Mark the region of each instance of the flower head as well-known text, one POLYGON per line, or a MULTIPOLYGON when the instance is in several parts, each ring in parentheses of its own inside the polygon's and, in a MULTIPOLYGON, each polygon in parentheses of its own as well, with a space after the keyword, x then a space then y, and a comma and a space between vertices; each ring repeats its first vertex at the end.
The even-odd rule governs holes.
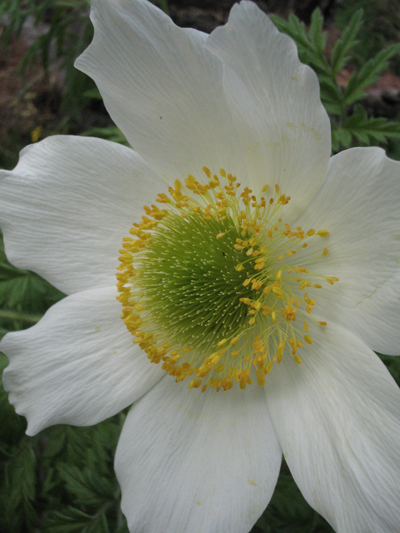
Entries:
POLYGON ((31 329, 7 334, 0 347, 11 360, 3 379, 17 412, 27 417, 29 435, 55 423, 93 424, 134 403, 127 418, 117 450, 116 470, 122 489, 122 505, 131 532, 248 532, 272 497, 283 454, 306 500, 341 533, 392 532, 400 529, 399 497, 400 391, 374 351, 397 354, 399 312, 400 164, 388 159, 380 148, 352 149, 330 158, 330 121, 319 99, 318 82, 312 70, 299 62, 294 42, 277 31, 267 17, 250 1, 234 5, 227 24, 208 34, 177 28, 166 15, 144 0, 94 0, 92 9, 95 38, 76 65, 95 79, 110 113, 134 149, 98 139, 54 136, 25 149, 15 170, 0 172, 0 219, 8 257, 17 267, 33 269, 68 294, 31 329))
POLYGON ((303 259, 298 257, 315 237, 328 237, 329 231, 311 229, 306 232, 300 226, 293 228, 283 221, 282 212, 291 198, 281 193, 277 183, 268 199, 264 195, 269 189, 265 184, 257 197, 247 186, 239 195, 241 185, 235 176, 220 168, 218 176, 204 166, 203 171, 207 178, 205 185, 189 174, 184 188, 178 179, 169 190, 170 197, 163 193, 156 200, 167 207, 145 206, 146 215, 129 230, 132 236, 123 238, 117 277, 125 324, 153 364, 163 362, 162 368, 175 377, 177 383, 191 377, 189 388, 201 388, 204 393, 208 387, 229 390, 237 382, 243 390, 252 382, 252 366, 256 369, 257 383, 262 386, 273 365, 282 361, 286 343, 290 346, 293 358, 298 363, 303 362, 297 353, 304 343, 311 344, 308 320, 325 327, 327 323, 310 317, 315 302, 307 292, 309 287, 320 289, 322 279, 332 285, 339 279, 310 272, 308 266, 329 252, 323 246, 318 257, 303 259))

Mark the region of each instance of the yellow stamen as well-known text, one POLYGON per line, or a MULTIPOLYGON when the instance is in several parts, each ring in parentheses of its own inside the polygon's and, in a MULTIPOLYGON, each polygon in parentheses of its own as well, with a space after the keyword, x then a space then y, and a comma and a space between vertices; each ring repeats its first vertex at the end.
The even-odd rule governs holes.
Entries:
MULTIPOLYGON (((197 179, 191 174, 182 182, 176 179, 167 194, 159 193, 156 200, 164 209, 153 205, 144 207, 145 216, 130 229, 128 237, 123 237, 117 273, 118 300, 122 303, 122 320, 151 363, 158 364, 178 383, 190 378, 188 388, 204 392, 208 388, 227 391, 237 385, 242 389, 251 384, 250 369, 254 371, 258 385, 263 386, 275 363, 280 363, 290 352, 295 362, 301 365, 302 359, 297 353, 300 349, 307 356, 307 345, 312 344, 312 328, 327 324, 315 320, 310 316, 317 303, 313 289, 322 288, 315 276, 333 286, 339 278, 318 275, 310 266, 314 259, 300 257, 303 250, 309 245, 304 240, 315 235, 327 238, 329 231, 293 227, 284 221, 284 208, 290 200, 275 184, 270 198, 262 196, 269 188, 265 184, 259 193, 237 183, 237 178, 222 168, 215 174, 207 167, 202 167, 206 178, 197 179), (304 344, 299 338, 298 321, 304 325, 304 344)), ((327 255, 328 249, 316 253, 315 261, 327 255)))
POLYGON ((312 338, 308 335, 304 335, 304 340, 307 344, 311 345, 313 343, 312 338))

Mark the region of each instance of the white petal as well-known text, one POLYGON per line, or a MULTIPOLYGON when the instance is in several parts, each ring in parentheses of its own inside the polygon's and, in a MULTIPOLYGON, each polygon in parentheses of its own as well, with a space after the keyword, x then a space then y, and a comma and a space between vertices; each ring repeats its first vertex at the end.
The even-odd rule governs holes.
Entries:
POLYGON ((254 3, 244 1, 233 6, 227 25, 216 29, 207 40, 206 46, 223 60, 225 67, 224 86, 238 132, 241 138, 250 184, 258 190, 266 183, 270 185, 279 184, 282 193, 292 197, 288 207, 293 217, 301 213, 316 194, 325 176, 331 149, 330 124, 328 116, 319 99, 319 84, 315 73, 307 66, 299 62, 296 45, 292 39, 280 33, 265 14, 260 11, 254 3))
POLYGON ((221 62, 203 46, 206 35, 197 31, 178 28, 163 12, 145 0, 93 0, 91 14, 95 30, 94 38, 89 48, 77 59, 76 66, 94 79, 102 95, 109 113, 124 133, 131 144, 155 170, 172 181, 185 178, 190 173, 199 178, 204 175, 200 169, 205 165, 216 173, 221 167, 232 173, 240 173, 239 140, 233 128, 229 109, 223 90, 221 62))
POLYGON ((61 290, 67 293, 115 284, 115 275, 122 238, 127 235, 134 219, 139 219, 143 213, 143 205, 154 201, 158 192, 164 192, 166 188, 164 183, 143 161, 132 149, 100 139, 68 136, 54 136, 24 149, 17 167, 12 171, 0 170, 0 223, 3 231, 7 256, 16 267, 36 271, 61 290))
POLYGON ((340 153, 332 158, 326 181, 319 194, 299 222, 304 228, 327 229, 331 234, 325 239, 315 238, 321 251, 325 245, 329 251, 328 255, 309 267, 315 272, 337 277, 340 281, 332 287, 327 284, 313 296, 317 303, 315 309, 324 320, 340 323, 357 333, 373 350, 388 354, 399 354, 400 294, 400 212, 399 208, 400 194, 400 163, 387 158, 381 148, 354 148, 340 153))
POLYGON ((399 459, 400 439, 400 390, 379 358, 354 335, 340 326, 330 324, 326 327, 313 332, 313 344, 302 349, 303 364, 297 365, 290 356, 284 356, 283 361, 270 375, 265 387, 270 413, 287 462, 295 480, 309 504, 328 520, 337 533, 392 533, 400 531, 399 501, 400 497, 400 463, 399 459))
POLYGON ((262 389, 254 385, 244 392, 238 389, 220 393, 208 389, 203 395, 199 390, 189 390, 186 383, 177 384, 167 376, 133 407, 126 420, 116 453, 116 473, 122 489, 122 510, 127 517, 130 531, 137 533, 193 532, 200 533, 248 533, 269 502, 277 480, 281 458, 281 452, 270 419, 262 389))
POLYGON ((116 300, 116 289, 112 287, 87 291, 72 295, 51 307, 38 324, 27 330, 9 333, 0 341, 0 348, 11 361, 3 374, 4 386, 10 392, 9 401, 16 406, 16 411, 28 419, 28 434, 33 435, 45 427, 55 424, 91 425, 115 414, 132 403, 149 390, 165 373, 159 366, 150 364, 145 353, 132 343, 132 337, 120 318, 121 306, 116 300))

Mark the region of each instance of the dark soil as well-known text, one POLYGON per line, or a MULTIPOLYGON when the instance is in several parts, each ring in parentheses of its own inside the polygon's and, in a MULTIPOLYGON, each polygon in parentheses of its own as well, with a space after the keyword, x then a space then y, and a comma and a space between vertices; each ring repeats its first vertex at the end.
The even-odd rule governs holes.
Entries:
MULTIPOLYGON (((169 2, 170 16, 178 26, 185 27, 191 27, 209 33, 219 25, 226 22, 231 8, 236 0, 172 0, 169 2)), ((265 13, 274 13, 286 18, 290 12, 294 12, 297 16, 307 24, 310 22, 311 14, 316 7, 320 7, 325 19, 330 22, 336 5, 336 0, 255 0, 255 2, 265 13)))

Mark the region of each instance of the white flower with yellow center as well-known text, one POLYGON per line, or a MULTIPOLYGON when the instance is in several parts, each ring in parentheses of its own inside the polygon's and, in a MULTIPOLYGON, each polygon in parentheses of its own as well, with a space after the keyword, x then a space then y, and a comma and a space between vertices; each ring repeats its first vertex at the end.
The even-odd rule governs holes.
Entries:
POLYGON ((392 533, 400 530, 400 391, 375 352, 398 354, 400 271, 400 163, 389 160, 379 148, 351 149, 330 158, 330 121, 320 102, 316 75, 299 61, 294 43, 276 29, 251 1, 234 5, 228 23, 209 35, 176 27, 166 15, 144 0, 95 0, 91 9, 96 36, 76 65, 95 79, 110 113, 135 150, 99 139, 54 136, 25 149, 15 170, 0 173, 0 219, 8 257, 17 267, 35 270, 68 295, 30 329, 7 334, 0 347, 11 360, 3 379, 17 412, 27 417, 30 436, 53 423, 94 424, 133 404, 122 432, 116 456, 116 472, 122 488, 122 505, 131 532, 176 533, 248 532, 270 500, 278 476, 282 452, 305 498, 340 533, 392 533))

